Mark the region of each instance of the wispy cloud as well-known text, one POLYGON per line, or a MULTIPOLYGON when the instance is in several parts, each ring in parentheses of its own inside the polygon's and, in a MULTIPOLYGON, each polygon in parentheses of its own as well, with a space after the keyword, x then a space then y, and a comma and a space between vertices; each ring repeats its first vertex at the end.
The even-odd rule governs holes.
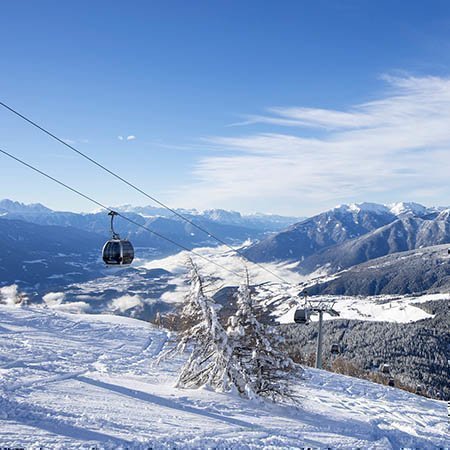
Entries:
POLYGON ((89 140, 87 139, 73 139, 65 138, 67 139, 63 139, 63 141, 70 145, 80 144, 88 144, 89 142, 89 140))
POLYGON ((365 200, 384 201, 411 199, 428 203, 449 203, 450 193, 448 186, 448 168, 450 164, 450 78, 428 77, 401 77, 383 76, 387 88, 384 95, 373 101, 356 105, 344 111, 309 107, 270 107, 265 114, 249 116, 240 125, 259 123, 268 126, 265 132, 235 136, 218 136, 207 139, 210 144, 222 149, 222 154, 205 157, 199 161, 194 170, 195 182, 184 190, 185 199, 200 198, 205 204, 195 206, 222 206, 249 209, 257 208, 291 213, 314 212, 341 202, 365 200), (270 125, 290 127, 288 134, 271 132, 270 125))

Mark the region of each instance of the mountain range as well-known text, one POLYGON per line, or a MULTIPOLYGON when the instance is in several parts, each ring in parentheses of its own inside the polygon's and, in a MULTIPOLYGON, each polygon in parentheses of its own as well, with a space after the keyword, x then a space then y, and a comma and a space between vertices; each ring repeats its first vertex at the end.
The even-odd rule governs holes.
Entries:
MULTIPOLYGON (((41 204, 25 204, 6 199, 0 202, 0 247, 2 251, 0 258, 0 283, 10 283, 18 280, 27 284, 32 284, 63 277, 68 281, 74 281, 68 274, 80 274, 94 276, 102 267, 100 256, 103 243, 110 237, 110 218, 105 212, 89 213, 85 214, 62 211, 54 211, 41 204), (92 265, 86 270, 87 261, 92 265)), ((299 219, 286 217, 261 214, 246 216, 234 211, 210 210, 200 213, 194 210, 176 210, 192 222, 229 244, 241 244, 248 239, 253 240, 264 237, 267 233, 274 232, 299 219)), ((186 248, 217 245, 217 240, 163 208, 120 206, 114 209, 123 213, 130 219, 186 248)), ((130 239, 136 247, 142 247, 137 253, 137 257, 150 254, 154 257, 179 252, 180 248, 164 239, 117 216, 115 223, 115 229, 122 237, 130 239)))
MULTIPOLYGON (((276 232, 301 218, 259 214, 245 216, 236 211, 214 210, 208 210, 200 213, 195 210, 188 210, 176 209, 177 213, 181 214, 197 225, 206 229, 221 239, 231 242, 236 241, 241 242, 247 239, 254 239, 263 237, 265 233, 276 232)), ((0 201, 0 217, 4 219, 11 219, 22 220, 41 225, 53 225, 78 228, 90 232, 102 234, 106 237, 109 235, 110 219, 105 212, 89 213, 78 213, 58 211, 54 211, 40 204, 25 204, 6 199, 0 201)), ((111 208, 123 213, 132 220, 172 239, 188 247, 207 245, 214 245, 218 242, 202 232, 164 208, 146 207, 133 207, 126 205, 111 208)), ((125 237, 133 240, 136 245, 167 248, 168 244, 163 240, 152 235, 141 228, 118 217, 115 224, 118 232, 125 237)))
POLYGON ((304 275, 326 276, 334 275, 332 280, 322 283, 318 277, 313 292, 351 294, 408 293, 437 288, 443 281, 437 282, 438 275, 435 269, 439 266, 439 273, 449 270, 447 258, 442 259, 437 252, 442 252, 446 255, 446 247, 429 250, 430 260, 421 265, 416 262, 418 258, 402 257, 402 252, 412 251, 413 255, 425 248, 450 243, 450 210, 445 208, 430 208, 414 203, 398 203, 390 206, 367 203, 340 206, 295 224, 248 247, 243 251, 247 258, 256 262, 297 262, 296 270, 304 275), (411 273, 415 274, 416 282, 407 279, 411 273))
MULTIPOLYGON (((242 250, 248 260, 260 263, 275 262, 290 263, 296 272, 315 280, 309 291, 354 295, 387 293, 400 294, 440 288, 447 284, 443 278, 450 268, 445 249, 434 246, 450 243, 450 209, 439 207, 429 208, 416 203, 398 203, 391 205, 362 203, 339 206, 307 219, 299 219, 260 215, 245 216, 233 211, 210 210, 200 213, 194 210, 176 210, 229 244, 240 244, 248 239, 255 242, 242 250), (293 220, 297 221, 280 231, 279 227, 293 220), (425 252, 428 260, 419 257, 425 252)), ((4 282, 23 281, 34 284, 40 278, 62 277, 68 274, 92 274, 101 269, 100 254, 102 244, 109 236, 109 218, 106 213, 79 214, 71 212, 54 211, 40 204, 27 205, 3 199, 0 203, 0 242, 4 250, 0 260, 0 272, 4 282), (85 260, 94 265, 87 272, 85 260), (46 260, 40 266, 35 260, 46 260)), ((134 221, 159 233, 187 248, 217 245, 216 241, 190 224, 160 208, 123 206, 115 209, 123 212, 134 221)), ((149 251, 152 257, 178 252, 180 248, 118 217, 115 229, 124 237, 131 239, 135 246, 149 251)))

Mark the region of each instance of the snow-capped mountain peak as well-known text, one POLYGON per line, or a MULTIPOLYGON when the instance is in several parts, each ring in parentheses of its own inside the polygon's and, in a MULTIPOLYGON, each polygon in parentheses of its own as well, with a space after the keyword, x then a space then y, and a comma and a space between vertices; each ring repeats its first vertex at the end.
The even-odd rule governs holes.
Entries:
POLYGON ((375 203, 367 202, 364 202, 360 203, 353 203, 347 206, 350 211, 357 212, 362 212, 360 211, 369 212, 380 214, 383 214, 389 212, 389 208, 388 208, 384 205, 375 203))
POLYGON ((429 214, 436 211, 434 208, 428 208, 420 204, 413 202, 399 202, 388 205, 388 207, 391 213, 397 216, 404 215, 410 215, 421 216, 429 214))
POLYGON ((51 213, 52 210, 39 203, 29 204, 25 204, 20 202, 14 201, 8 199, 0 200, 0 211, 8 213, 18 213, 22 214, 33 213, 51 213))
POLYGON ((342 204, 337 206, 328 212, 338 211, 342 212, 346 212, 354 214, 358 214, 362 212, 368 213, 381 214, 390 214, 390 209, 386 205, 368 202, 361 202, 363 203, 358 203, 342 204))
POLYGON ((442 208, 427 207, 421 204, 414 202, 397 202, 389 204, 381 204, 369 202, 358 203, 342 204, 335 207, 332 211, 338 211, 356 213, 364 212, 378 214, 392 214, 396 216, 402 216, 409 215, 421 217, 435 212, 442 211, 442 208))

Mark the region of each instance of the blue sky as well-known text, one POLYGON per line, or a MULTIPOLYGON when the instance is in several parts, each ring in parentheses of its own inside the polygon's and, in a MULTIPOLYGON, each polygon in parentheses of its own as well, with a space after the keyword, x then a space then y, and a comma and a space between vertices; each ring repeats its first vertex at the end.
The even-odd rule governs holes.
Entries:
MULTIPOLYGON (((0 17, 0 99, 24 113, 154 195, 176 207, 222 208, 302 215, 315 213, 340 203, 370 201, 387 203, 404 200, 436 205, 450 203, 446 170, 450 162, 450 3, 445 1, 126 1, 24 1, 2 2, 0 17)), ((147 200, 41 134, 4 110, 0 110, 0 146, 107 204, 148 204, 147 200)), ((1 156, 0 161, 0 197, 45 204, 56 209, 92 211, 93 206, 1 156)))

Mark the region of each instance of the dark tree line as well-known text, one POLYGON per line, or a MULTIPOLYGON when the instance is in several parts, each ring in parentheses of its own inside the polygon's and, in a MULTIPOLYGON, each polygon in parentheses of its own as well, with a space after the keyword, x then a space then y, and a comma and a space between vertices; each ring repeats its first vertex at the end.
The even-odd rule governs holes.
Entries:
MULTIPOLYGON (((434 318, 403 324, 396 323, 347 320, 325 321, 324 326, 324 354, 325 368, 381 382, 387 382, 389 375, 379 373, 380 364, 390 364, 390 375, 398 386, 413 391, 420 385, 424 394, 432 398, 443 399, 450 399, 450 377, 448 360, 450 359, 450 320, 449 301, 441 300, 418 305, 428 312, 435 314, 434 318), (332 343, 339 343, 342 351, 338 356, 330 353, 332 343)), ((282 329, 286 339, 286 347, 288 352, 296 362, 313 365, 317 333, 317 324, 312 323, 308 325, 283 325, 282 329)))

